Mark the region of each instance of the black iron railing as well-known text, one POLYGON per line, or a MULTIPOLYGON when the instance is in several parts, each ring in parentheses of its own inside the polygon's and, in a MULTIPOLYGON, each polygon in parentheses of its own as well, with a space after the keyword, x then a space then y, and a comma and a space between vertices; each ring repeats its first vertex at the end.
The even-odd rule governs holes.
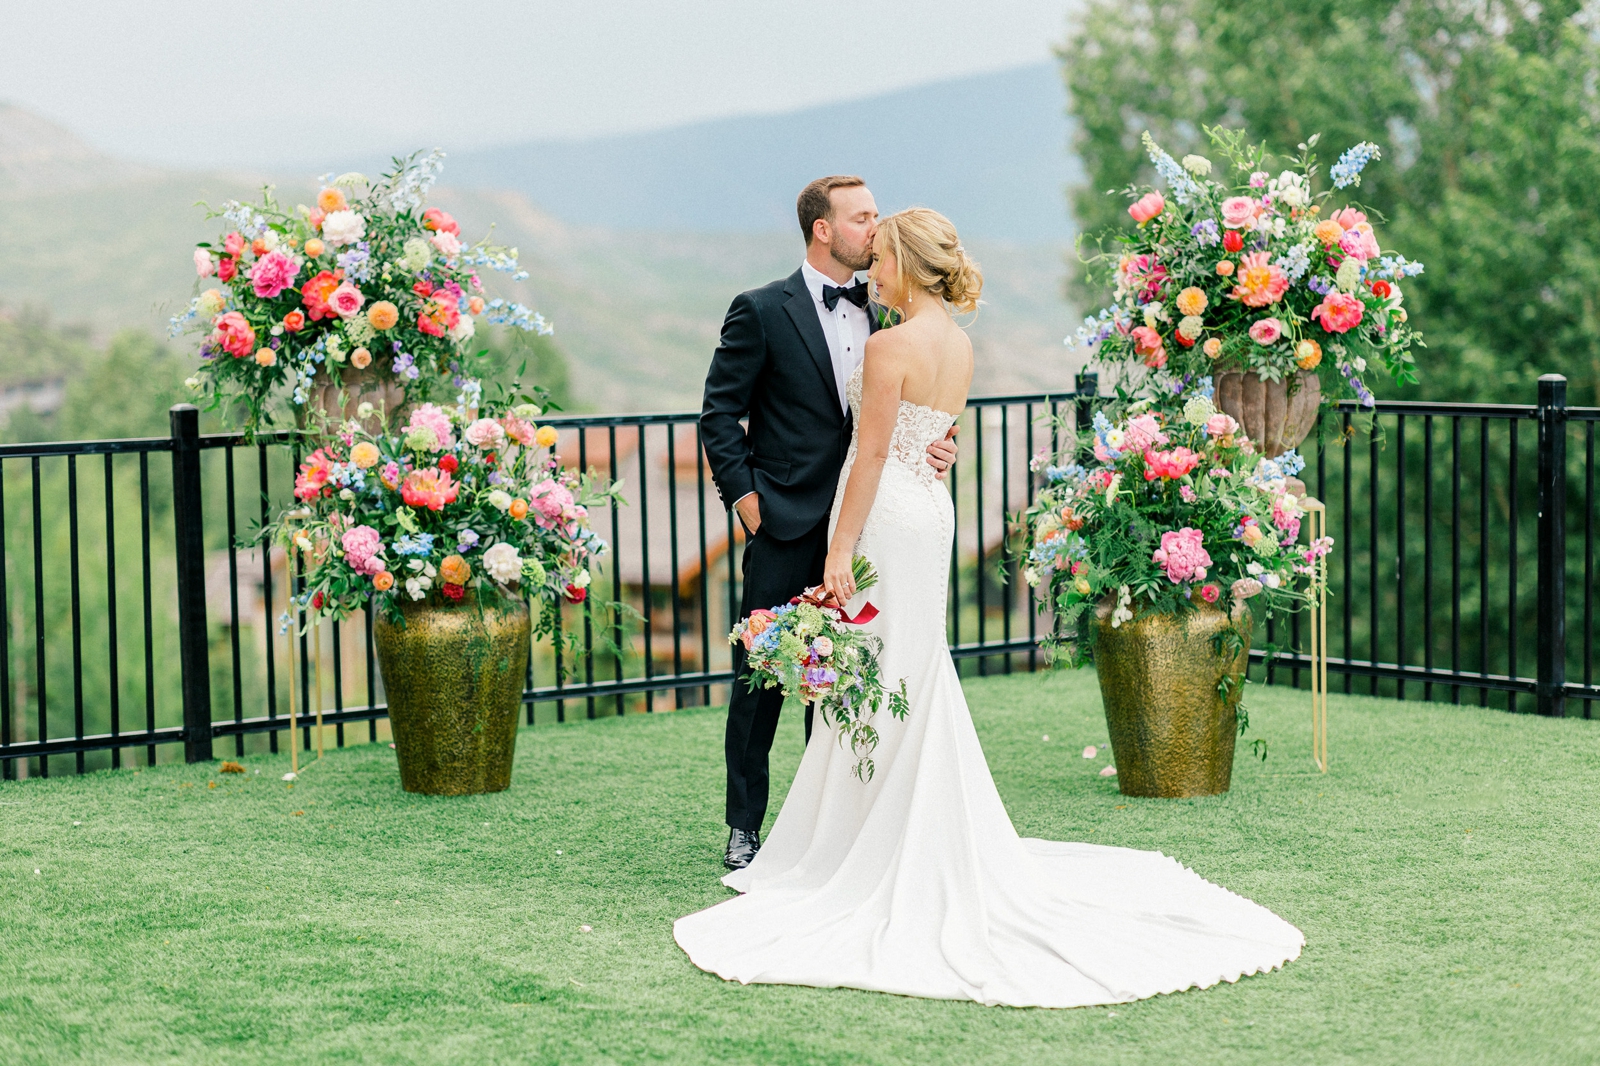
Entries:
MULTIPOLYGON (((278 749, 289 726, 288 641, 294 640, 295 688, 297 744, 313 747, 314 729, 305 712, 321 706, 325 743, 342 745, 353 728, 379 740, 387 715, 368 614, 302 634, 302 618, 285 616, 285 590, 301 580, 281 554, 250 546, 252 531, 289 498, 300 451, 294 435, 200 434, 195 409, 180 405, 167 438, 0 446, 0 769, 7 778, 177 758, 278 749)), ((1329 410, 1303 449, 1309 491, 1326 502, 1333 536, 1330 669, 1344 676, 1345 691, 1457 701, 1474 692, 1482 704, 1590 716, 1594 699, 1594 437, 1600 409, 1566 407, 1564 381, 1544 379, 1536 406, 1380 402, 1373 411, 1329 410)), ((694 414, 555 418, 563 460, 625 483, 626 505, 591 516, 613 550, 594 572, 596 595, 631 605, 627 619, 569 604, 560 621, 587 652, 574 664, 545 646, 534 649, 524 697, 529 724, 725 701, 732 679, 726 634, 738 612, 741 530, 715 497, 694 414)), ((1038 486, 1029 458, 1056 443, 1046 416, 1086 417, 1095 382, 1081 378, 1078 391, 973 399, 961 420, 961 458, 948 479, 958 525, 950 566, 949 642, 964 674, 1038 667, 1040 637, 1054 625, 1020 577, 1012 519, 1038 486)), ((1300 684, 1306 669, 1299 615, 1259 625, 1254 657, 1259 681, 1300 684)))

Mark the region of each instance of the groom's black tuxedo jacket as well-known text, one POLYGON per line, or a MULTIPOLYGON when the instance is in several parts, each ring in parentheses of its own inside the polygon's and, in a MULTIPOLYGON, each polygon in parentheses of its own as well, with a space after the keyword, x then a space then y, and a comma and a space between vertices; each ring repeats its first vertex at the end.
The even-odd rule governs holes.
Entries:
MULTIPOLYGON (((814 302, 799 269, 789 277, 741 294, 730 305, 707 377, 700 423, 703 441, 719 495, 728 509, 751 490, 759 494, 762 528, 781 541, 800 537, 818 525, 829 512, 850 439, 850 415, 841 409, 832 361, 814 302), (739 423, 748 416, 748 429, 739 423)), ((869 307, 868 318, 876 330, 876 309, 869 307)))

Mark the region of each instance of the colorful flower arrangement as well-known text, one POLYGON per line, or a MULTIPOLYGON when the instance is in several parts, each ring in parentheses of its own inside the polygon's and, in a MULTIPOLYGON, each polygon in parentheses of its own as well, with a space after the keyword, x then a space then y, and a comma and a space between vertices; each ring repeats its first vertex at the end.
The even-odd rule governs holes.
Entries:
POLYGON ((1222 180, 1212 178, 1213 163, 1201 155, 1187 155, 1180 165, 1145 132, 1144 142, 1167 193, 1144 186, 1128 188, 1136 231, 1115 237, 1122 249, 1090 258, 1090 264, 1107 266, 1114 303, 1085 320, 1076 340, 1096 349, 1099 361, 1115 365, 1142 363, 1148 370, 1146 395, 1182 401, 1185 384, 1224 370, 1252 372, 1267 381, 1292 380, 1298 371, 1316 372, 1325 400, 1352 398, 1368 408, 1374 401, 1369 379, 1378 364, 1400 385, 1417 380, 1411 347, 1421 339, 1409 326, 1400 282, 1422 273, 1423 265, 1382 249, 1368 214, 1352 203, 1332 209, 1334 191, 1359 185, 1363 167, 1380 156, 1378 146, 1364 142, 1346 151, 1328 172, 1334 188, 1316 191, 1315 135, 1302 144, 1291 166, 1272 176, 1264 147, 1246 145, 1242 132, 1209 127, 1205 132, 1231 166, 1222 180))
POLYGON ((415 408, 404 426, 375 434, 362 428, 372 412, 344 424, 300 465, 293 492, 300 505, 267 529, 265 535, 293 544, 309 558, 301 607, 341 618, 371 601, 397 621, 404 603, 460 604, 472 590, 478 598, 529 597, 545 604, 534 630, 540 635, 554 634, 560 601, 582 603, 588 595, 590 563, 606 551, 606 543, 590 528, 588 509, 602 502, 617 502, 620 485, 602 486, 586 475, 564 470, 552 450, 558 438, 554 427, 535 425, 540 406, 526 401, 474 409, 425 403, 415 408))
MULTIPOLYGON (((768 610, 755 610, 733 628, 728 640, 745 648, 750 689, 780 687, 785 696, 816 703, 824 721, 839 729, 841 743, 848 743, 857 760, 852 772, 863 782, 871 781, 875 769, 871 755, 879 737, 871 721, 884 704, 896 718, 904 718, 910 709, 903 678, 897 688, 885 688, 879 664, 881 640, 856 628, 877 614, 869 605, 854 620, 819 594, 820 589, 812 589, 788 603, 768 610)), ((865 558, 857 555, 852 562, 857 592, 867 591, 876 583, 877 575, 865 558)))
POLYGON ((230 228, 216 243, 200 243, 193 254, 199 285, 217 282, 195 296, 187 310, 171 319, 170 333, 201 332, 201 367, 188 383, 221 407, 243 403, 247 428, 253 431, 267 419, 274 395, 285 392, 294 405, 306 405, 318 375, 338 382, 337 368, 369 369, 393 379, 410 403, 426 399, 439 377, 452 374, 460 402, 474 404, 481 390, 472 376, 468 349, 478 317, 539 333, 551 332, 544 318, 522 305, 488 297, 478 271, 484 267, 524 279, 513 248, 462 242, 459 225, 446 211, 421 205, 442 167, 443 152, 396 161, 396 169, 373 184, 359 173, 325 177, 314 206, 281 207, 267 187, 258 205, 230 201, 207 217, 224 217, 230 228))
MULTIPOLYGON (((1043 474, 1044 485, 1025 516, 1026 580, 1030 586, 1045 585, 1065 634, 1074 631, 1083 613, 1105 600, 1113 602, 1111 626, 1118 627, 1144 609, 1170 614, 1206 604, 1242 603, 1267 610, 1294 609, 1309 601, 1315 561, 1331 549, 1331 538, 1300 544, 1302 507, 1291 480, 1305 465, 1292 449, 1273 460, 1260 456, 1232 417, 1216 409, 1205 387, 1187 399, 1181 412, 1163 413, 1147 401, 1135 403, 1128 418, 1115 424, 1103 413, 1095 415, 1091 434, 1081 440, 1068 428, 1062 453, 1036 457, 1032 467, 1043 474)), ((1088 649, 1066 637, 1068 658, 1082 663, 1088 649)))

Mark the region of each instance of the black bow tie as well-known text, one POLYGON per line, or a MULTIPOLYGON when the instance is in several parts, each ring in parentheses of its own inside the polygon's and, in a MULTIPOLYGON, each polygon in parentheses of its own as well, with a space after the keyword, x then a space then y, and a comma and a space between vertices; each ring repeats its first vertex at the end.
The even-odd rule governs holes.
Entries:
POLYGON ((836 307, 838 300, 842 297, 860 308, 865 309, 869 299, 867 282, 859 281, 852 285, 844 287, 837 287, 825 284, 823 288, 823 302, 826 309, 831 312, 836 307))

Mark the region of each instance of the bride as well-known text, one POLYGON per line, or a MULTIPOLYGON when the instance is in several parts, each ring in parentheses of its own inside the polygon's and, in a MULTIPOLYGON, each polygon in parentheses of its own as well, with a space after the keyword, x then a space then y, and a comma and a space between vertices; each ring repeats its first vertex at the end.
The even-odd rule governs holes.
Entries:
POLYGON ((856 757, 826 728, 812 736, 769 839, 749 865, 722 878, 741 895, 675 922, 675 939, 696 965, 730 980, 858 989, 1013 1006, 1068 1007, 1125 1002, 1269 971, 1298 956, 1304 938, 1294 926, 1157 852, 1019 838, 996 791, 945 641, 947 574, 954 530, 952 501, 923 456, 928 443, 943 437, 965 404, 974 366, 971 344, 950 313, 975 309, 983 280, 948 220, 932 210, 912 208, 881 221, 874 242, 873 281, 879 303, 900 312, 900 325, 873 334, 847 389, 856 427, 835 498, 824 585, 842 603, 852 598, 851 555, 866 555, 880 575, 870 597, 880 612, 867 628, 883 638, 882 670, 886 683, 905 677, 912 710, 902 721, 880 714, 875 776, 865 785, 851 773, 856 757))

